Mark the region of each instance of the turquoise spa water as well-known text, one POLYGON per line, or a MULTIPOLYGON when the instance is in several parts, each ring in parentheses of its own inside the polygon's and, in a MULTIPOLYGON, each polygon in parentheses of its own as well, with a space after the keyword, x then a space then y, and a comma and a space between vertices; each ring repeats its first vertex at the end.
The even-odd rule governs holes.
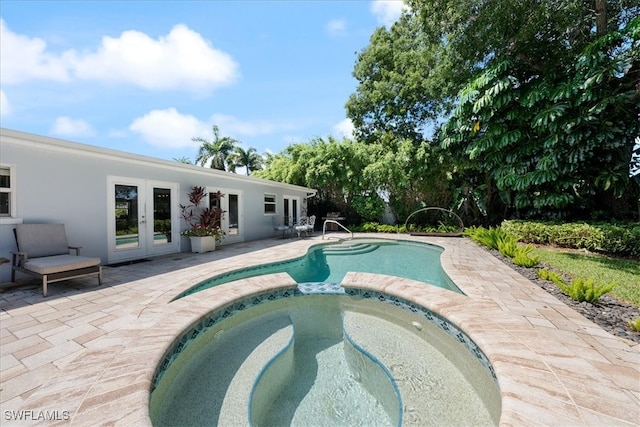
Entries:
POLYGON ((428 244, 396 240, 362 240, 356 239, 338 244, 328 244, 311 247, 305 256, 296 259, 247 268, 216 276, 201 283, 181 294, 177 298, 192 294, 201 290, 240 279, 267 274, 287 272, 297 283, 340 283, 348 272, 363 272, 390 275, 419 281, 456 292, 462 293, 443 271, 440 261, 442 248, 428 244))
POLYGON ((462 346, 456 334, 451 335, 422 316, 372 298, 368 300, 341 295, 308 295, 270 300, 229 316, 198 336, 182 350, 167 368, 151 395, 150 414, 154 426, 202 425, 303 426, 456 426, 460 425, 493 426, 498 424, 500 409, 499 388, 477 358, 477 352, 469 352, 462 346))

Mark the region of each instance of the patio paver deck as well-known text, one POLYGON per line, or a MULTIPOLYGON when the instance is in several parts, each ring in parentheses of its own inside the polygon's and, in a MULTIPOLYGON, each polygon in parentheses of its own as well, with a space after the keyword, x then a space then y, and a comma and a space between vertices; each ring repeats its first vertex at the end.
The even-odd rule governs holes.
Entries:
MULTIPOLYGON (((238 268, 301 256, 313 244, 321 243, 318 237, 296 240, 264 240, 225 246, 215 252, 203 254, 180 253, 120 267, 105 267, 103 285, 98 287, 92 277, 50 285, 48 298, 43 298, 37 281, 29 285, 5 290, 0 295, 0 413, 2 426, 47 425, 150 425, 148 406, 150 382, 158 362, 179 331, 210 310, 239 298, 243 294, 296 285, 287 274, 252 278, 212 288, 171 303, 173 296, 206 278, 238 268)), ((443 315, 466 331, 486 353, 496 370, 503 400, 501 426, 544 425, 629 426, 640 425, 640 346, 604 331, 467 239, 383 235, 375 237, 412 239, 444 246, 443 267, 466 296, 396 278, 351 272, 343 284, 370 288, 401 296, 443 315)))

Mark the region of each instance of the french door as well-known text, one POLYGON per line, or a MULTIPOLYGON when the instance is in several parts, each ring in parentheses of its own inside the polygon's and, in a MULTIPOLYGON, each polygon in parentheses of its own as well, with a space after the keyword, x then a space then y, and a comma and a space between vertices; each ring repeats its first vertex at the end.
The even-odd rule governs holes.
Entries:
POLYGON ((298 224, 300 213, 300 201, 299 197, 283 195, 283 214, 284 220, 286 225, 293 225, 298 224))
POLYGON ((224 213, 220 225, 225 234, 223 241, 225 243, 235 243, 244 241, 244 223, 243 200, 243 193, 241 190, 207 187, 207 191, 209 194, 209 207, 220 207, 224 213), (215 206, 216 199, 210 195, 218 191, 222 192, 223 196, 220 200, 220 206, 215 206))
POLYGON ((137 259, 146 257, 178 252, 180 240, 178 210, 178 184, 174 183, 115 177, 108 177, 108 235, 109 247, 108 262, 113 262, 137 259))

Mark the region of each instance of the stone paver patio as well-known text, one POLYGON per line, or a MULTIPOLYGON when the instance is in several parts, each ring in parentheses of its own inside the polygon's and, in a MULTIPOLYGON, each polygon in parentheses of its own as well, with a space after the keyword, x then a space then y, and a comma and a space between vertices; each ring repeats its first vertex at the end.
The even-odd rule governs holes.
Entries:
MULTIPOLYGON (((296 240, 266 240, 230 245, 208 254, 179 253, 135 264, 105 268, 103 286, 98 287, 94 277, 52 284, 45 299, 37 282, 0 292, 0 413, 2 426, 47 425, 150 425, 148 406, 150 384, 157 365, 177 334, 205 314, 250 294, 296 285, 286 273, 240 280, 170 302, 175 295, 208 277, 247 266, 302 256, 312 244, 322 243, 319 237, 296 240)), ((467 296, 397 278, 350 272, 343 284, 380 290, 420 304, 445 317, 464 330, 483 350, 495 368, 502 396, 501 426, 533 425, 630 426, 640 425, 640 345, 616 337, 595 325, 468 240, 460 238, 409 237, 403 235, 397 237, 433 243, 445 247, 441 260, 447 273, 467 296)), ((395 238, 392 234, 376 237, 395 238)))

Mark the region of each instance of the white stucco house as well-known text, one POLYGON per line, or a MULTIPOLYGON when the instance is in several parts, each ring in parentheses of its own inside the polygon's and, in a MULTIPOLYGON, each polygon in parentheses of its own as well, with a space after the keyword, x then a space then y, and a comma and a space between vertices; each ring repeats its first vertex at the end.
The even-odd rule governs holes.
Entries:
MULTIPOLYGON (((208 193, 220 191, 224 194, 221 207, 226 212, 221 225, 226 234, 222 245, 274 236, 272 217, 289 217, 293 219, 306 215, 307 199, 317 194, 313 189, 144 156, 0 128, 0 257, 10 258, 10 252, 17 249, 12 231, 17 223, 64 223, 70 244, 82 246, 82 255, 101 258, 104 265, 190 250, 189 239, 179 235, 186 226, 180 218, 179 204, 188 205, 187 194, 194 185, 205 187, 208 193)), ((0 282, 10 281, 11 265, 0 265, 0 282)))

